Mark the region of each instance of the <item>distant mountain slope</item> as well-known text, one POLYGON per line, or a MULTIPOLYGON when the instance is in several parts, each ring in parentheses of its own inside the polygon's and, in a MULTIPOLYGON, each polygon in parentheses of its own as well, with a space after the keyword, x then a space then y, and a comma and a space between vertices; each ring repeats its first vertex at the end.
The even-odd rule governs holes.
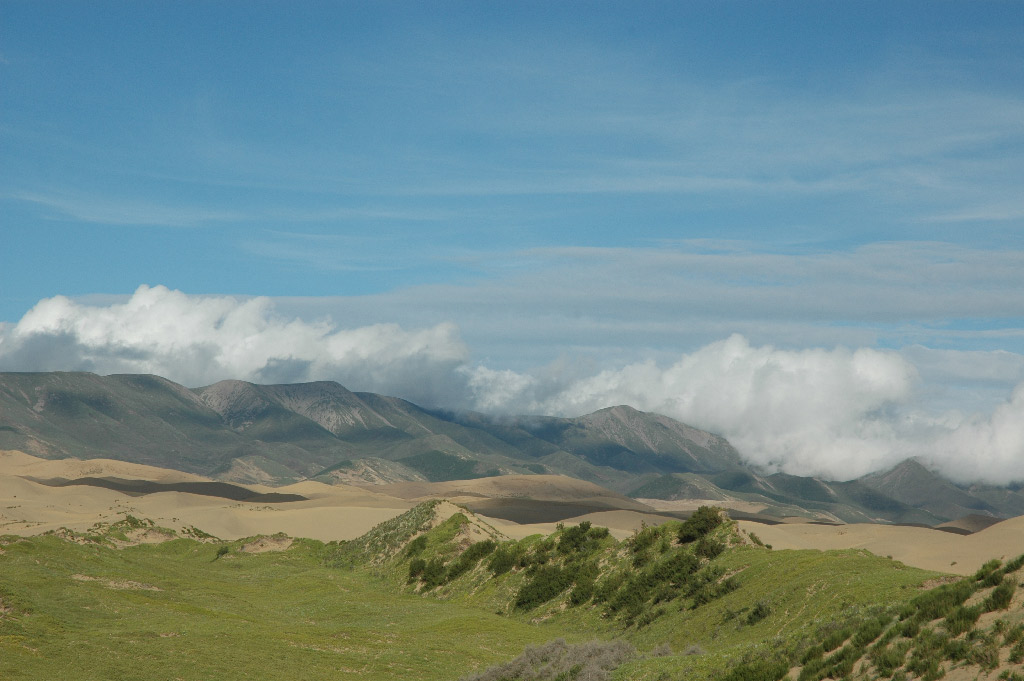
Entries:
POLYGON ((264 449, 259 443, 243 438, 225 426, 218 414, 209 408, 192 392, 180 385, 156 376, 118 375, 103 377, 81 372, 54 372, 50 373, 0 373, 0 449, 17 449, 48 458, 110 458, 194 472, 209 472, 225 464, 234 457, 264 449))
POLYGON ((913 459, 887 471, 844 483, 751 469, 726 439, 659 415, 619 405, 575 418, 540 416, 498 417, 475 413, 428 410, 400 398, 351 391, 332 381, 287 385, 263 385, 231 380, 192 390, 154 375, 99 376, 81 372, 47 373, 0 373, 0 449, 15 449, 50 458, 109 458, 196 473, 228 482, 280 485, 311 478, 327 482, 370 481, 374 483, 457 480, 506 475, 560 474, 591 482, 619 493, 657 500, 702 499, 756 506, 765 517, 797 515, 835 521, 937 524, 973 514, 1006 517, 1024 514, 1024 495, 1014 488, 954 485, 913 459))
POLYGON ((664 416, 642 412, 627 406, 615 406, 576 418, 535 417, 518 420, 518 426, 535 437, 549 442, 561 449, 577 455, 591 463, 634 472, 685 472, 712 473, 742 467, 740 455, 724 438, 696 429, 664 416))
POLYGON ((860 482, 868 487, 905 504, 925 510, 937 516, 953 519, 972 514, 995 515, 999 513, 998 509, 989 503, 954 485, 929 469, 915 459, 908 459, 888 471, 870 474, 860 478, 860 482))

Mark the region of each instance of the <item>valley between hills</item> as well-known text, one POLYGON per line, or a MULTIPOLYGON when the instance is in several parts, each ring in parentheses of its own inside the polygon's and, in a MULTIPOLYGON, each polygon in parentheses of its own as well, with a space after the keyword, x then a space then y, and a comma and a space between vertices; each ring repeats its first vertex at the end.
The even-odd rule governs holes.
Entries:
POLYGON ((52 373, 0 375, 0 678, 127 679, 289 678, 300 679, 716 679, 754 681, 845 679, 1019 679, 1024 673, 1024 594, 1017 586, 1024 553, 1024 523, 1017 489, 954 485, 915 461, 846 484, 752 470, 723 438, 659 416, 619 406, 579 418, 523 417, 506 419, 425 410, 398 399, 348 391, 334 383, 264 386, 232 381, 193 391, 158 377, 52 373))

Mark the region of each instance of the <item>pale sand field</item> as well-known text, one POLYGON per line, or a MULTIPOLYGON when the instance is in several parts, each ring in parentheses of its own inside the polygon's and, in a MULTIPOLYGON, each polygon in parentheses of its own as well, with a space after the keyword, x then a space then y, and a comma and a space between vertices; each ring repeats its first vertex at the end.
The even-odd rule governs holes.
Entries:
POLYGON ((926 569, 958 574, 971 574, 990 558, 1010 559, 1024 553, 1024 516, 1004 521, 971 535, 959 535, 926 528, 862 524, 840 525, 836 526, 795 523, 768 525, 747 521, 739 521, 740 528, 756 534, 762 541, 776 549, 816 549, 820 550, 861 548, 881 556, 889 556, 905 564, 926 569))
MULTIPOLYGON (((441 497, 470 501, 484 497, 530 497, 542 500, 574 501, 623 499, 588 483, 559 476, 519 476, 448 483, 404 483, 382 486, 333 486, 315 482, 304 482, 281 488, 250 486, 257 491, 301 494, 308 500, 283 503, 249 503, 178 492, 162 492, 138 497, 89 486, 49 487, 22 477, 44 478, 111 477, 169 482, 204 481, 201 477, 169 470, 109 460, 43 460, 18 452, 0 452, 0 534, 32 535, 63 527, 84 532, 97 522, 115 522, 129 513, 177 530, 191 525, 225 540, 278 533, 327 541, 357 538, 377 524, 404 512, 422 498, 441 497)), ((1004 521, 972 535, 963 536, 924 528, 861 524, 830 526, 793 522, 773 526, 740 520, 739 526, 777 549, 832 549, 861 548, 917 567, 960 574, 972 573, 989 558, 1011 558, 1024 553, 1024 517, 1004 521)), ((664 517, 642 512, 651 508, 637 502, 635 510, 609 510, 564 520, 567 525, 587 520, 598 526, 606 526, 619 539, 627 537, 644 524, 653 525, 666 521, 664 517)), ((556 523, 525 525, 487 517, 486 521, 511 539, 555 531, 556 523)))
POLYGON ((40 478, 113 477, 164 482, 203 481, 202 477, 151 467, 104 460, 77 461, 73 460, 46 461, 18 452, 0 452, 0 534, 30 535, 65 527, 78 531, 85 531, 98 522, 115 522, 128 514, 151 519, 158 525, 178 530, 192 525, 222 539, 236 539, 256 535, 283 532, 292 536, 313 538, 325 541, 355 538, 382 522, 402 513, 413 506, 412 502, 354 487, 337 487, 307 482, 284 488, 251 487, 259 491, 303 494, 309 500, 278 504, 238 502, 221 498, 168 491, 138 497, 90 486, 52 487, 33 482, 20 476, 40 478))

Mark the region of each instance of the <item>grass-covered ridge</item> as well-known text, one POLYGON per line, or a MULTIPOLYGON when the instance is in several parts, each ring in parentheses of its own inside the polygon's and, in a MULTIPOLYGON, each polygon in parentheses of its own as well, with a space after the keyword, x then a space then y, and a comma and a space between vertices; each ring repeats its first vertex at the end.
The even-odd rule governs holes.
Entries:
MULTIPOLYGON (((644 528, 622 542, 588 523, 561 526, 554 534, 510 542, 474 514, 445 502, 427 502, 378 527, 360 539, 339 544, 281 538, 221 542, 199 531, 152 545, 148 533, 171 533, 135 517, 88 533, 0 539, 0 678, 131 679, 172 678, 414 678, 418 679, 505 678, 487 669, 514 661, 529 645, 533 651, 505 671, 548 665, 556 678, 774 680, 783 668, 812 681, 845 669, 845 660, 915 676, 914 650, 948 650, 971 657, 957 641, 980 640, 993 615, 1019 598, 1007 566, 991 567, 970 584, 923 592, 919 585, 938 576, 860 551, 772 551, 752 539, 716 510, 703 509, 688 521, 644 528), (582 644, 608 655, 603 667, 577 667, 582 644), (917 628, 913 638, 887 633, 896 627, 917 628), (254 546, 284 549, 250 554, 254 546)), ((1024 630, 1008 619, 1000 633, 1019 643, 1024 630)))

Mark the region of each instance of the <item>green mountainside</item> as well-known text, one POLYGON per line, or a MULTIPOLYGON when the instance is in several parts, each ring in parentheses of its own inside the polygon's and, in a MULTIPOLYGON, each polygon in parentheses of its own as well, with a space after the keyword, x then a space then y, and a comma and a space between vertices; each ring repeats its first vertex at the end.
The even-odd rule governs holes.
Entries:
POLYGON ((112 458, 202 474, 228 482, 280 485, 306 479, 334 482, 383 483, 405 481, 443 481, 515 474, 559 474, 586 480, 623 494, 645 499, 738 501, 759 506, 762 517, 803 516, 825 521, 910 523, 936 525, 968 515, 1007 517, 1024 513, 1024 495, 1016 488, 954 485, 916 461, 909 460, 892 469, 845 483, 753 470, 724 438, 661 416, 618 405, 576 418, 534 417, 495 417, 477 413, 428 410, 398 398, 350 391, 333 381, 271 386, 229 380, 193 390, 156 376, 57 372, 49 373, 0 373, 0 449, 17 449, 42 457, 112 458))
POLYGON ((0 678, 9 679, 321 679, 553 679, 778 681, 787 675, 796 681, 906 679, 973 678, 1003 670, 1000 680, 1014 681, 1024 655, 1024 610, 1017 580, 1023 557, 1006 564, 991 560, 975 575, 959 580, 919 570, 861 551, 773 551, 714 509, 703 507, 686 520, 642 529, 622 542, 590 523, 560 527, 554 534, 510 541, 467 510, 434 500, 420 505, 351 542, 327 543, 277 536, 222 542, 193 528, 183 537, 131 516, 82 534, 63 531, 35 537, 0 536, 0 678))

